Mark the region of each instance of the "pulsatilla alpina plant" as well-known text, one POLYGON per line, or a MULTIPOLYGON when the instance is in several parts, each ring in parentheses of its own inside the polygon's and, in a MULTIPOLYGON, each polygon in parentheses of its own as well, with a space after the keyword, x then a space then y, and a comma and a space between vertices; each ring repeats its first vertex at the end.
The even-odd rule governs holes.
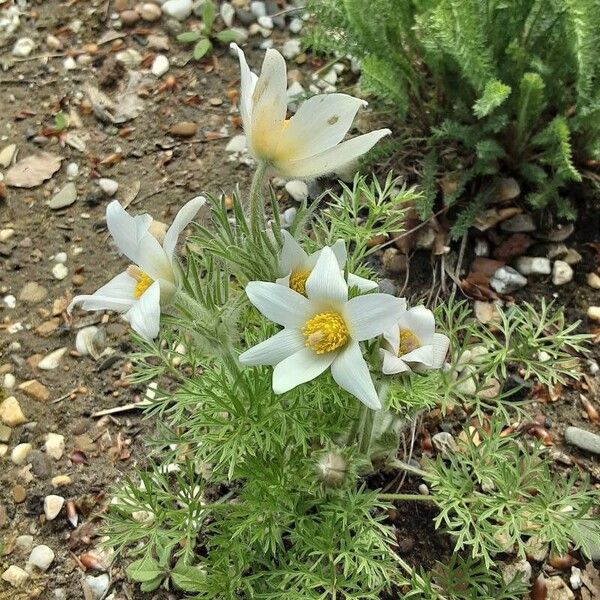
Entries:
MULTIPOLYGON (((221 199, 206 195, 212 223, 194 226, 184 267, 172 259, 171 244, 150 241, 150 218, 137 216, 126 248, 110 219, 109 226, 122 251, 137 265, 124 284, 76 302, 106 302, 104 296, 121 300, 105 307, 124 312, 138 335, 136 382, 162 382, 147 414, 160 418, 150 466, 116 490, 107 523, 108 545, 134 556, 126 571, 146 591, 170 586, 195 598, 378 599, 389 597, 519 599, 525 582, 504 580, 489 557, 510 547, 522 555, 527 539, 534 536, 560 553, 569 545, 584 546, 595 533, 589 513, 594 496, 576 476, 557 487, 540 450, 531 452, 517 436, 501 437, 500 425, 483 420, 494 408, 466 397, 461 384, 468 378, 498 374, 497 353, 506 349, 502 326, 496 335, 472 323, 464 304, 452 302, 437 311, 438 327, 431 311, 377 290, 367 261, 374 250, 367 240, 401 225, 404 204, 416 195, 391 176, 383 183, 358 177, 318 213, 303 204, 289 230, 282 230, 275 196, 265 193, 263 175, 270 170, 286 174, 305 160, 306 140, 287 140, 289 152, 283 157, 260 123, 280 97, 281 60, 270 51, 260 79, 251 74, 241 56, 244 119, 259 166, 250 193, 249 211, 236 195, 230 213, 221 199), (439 510, 434 524, 454 538, 457 556, 429 571, 414 569, 395 552, 396 535, 388 514, 392 502, 429 501, 439 510), (473 432, 444 457, 417 465, 399 459, 399 449, 414 417, 438 405, 445 410, 462 403, 482 417, 476 446, 473 432), (402 470, 427 482, 433 493, 425 496, 369 485, 375 471, 395 478, 402 470), (155 285, 148 302, 152 319, 162 310, 157 337, 130 314, 155 285), (489 359, 480 351, 475 369, 457 374, 453 359, 485 344, 489 359), (158 255, 168 257, 171 277, 155 268, 158 255), (139 246, 154 247, 153 261, 139 246), (267 199, 272 215, 266 218, 267 199)), ((517 367, 526 365, 529 375, 555 382, 568 372, 569 350, 581 351, 583 339, 569 331, 541 336, 522 330, 517 353, 508 357, 517 367), (552 356, 557 370, 543 370, 535 352, 552 356)), ((320 129, 318 147, 336 160, 321 162, 325 171, 356 158, 356 147, 339 144, 349 122, 342 133, 334 127, 329 138, 320 129)), ((186 206, 169 231, 173 241, 201 206, 186 206)), ((340 116, 351 101, 334 97, 319 102, 330 117, 340 116)), ((494 414, 504 424, 504 414, 498 409, 494 414)))

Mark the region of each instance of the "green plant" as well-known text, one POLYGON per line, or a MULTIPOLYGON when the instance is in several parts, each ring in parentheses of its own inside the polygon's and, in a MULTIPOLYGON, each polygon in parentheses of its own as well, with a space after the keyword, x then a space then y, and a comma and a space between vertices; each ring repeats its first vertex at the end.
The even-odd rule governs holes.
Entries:
POLYGON ((600 7, 595 0, 484 0, 375 0, 367 4, 359 0, 314 0, 307 5, 315 18, 306 43, 321 51, 336 54, 348 53, 362 60, 362 86, 380 96, 417 136, 425 136, 425 143, 415 142, 423 156, 423 195, 416 204, 422 218, 429 217, 437 191, 438 179, 443 179, 443 201, 449 207, 460 200, 468 206, 453 228, 453 236, 461 236, 478 214, 497 198, 499 177, 515 176, 526 192, 528 204, 537 209, 554 205, 560 217, 574 218, 573 186, 582 180, 587 161, 600 159, 600 68, 593 52, 600 42, 600 7))

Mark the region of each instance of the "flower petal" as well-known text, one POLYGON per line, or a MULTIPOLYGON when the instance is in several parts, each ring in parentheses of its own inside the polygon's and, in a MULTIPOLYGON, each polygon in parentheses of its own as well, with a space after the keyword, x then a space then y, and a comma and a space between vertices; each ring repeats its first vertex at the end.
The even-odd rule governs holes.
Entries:
POLYGON ((300 294, 289 288, 276 283, 260 282, 249 282, 245 291, 251 303, 268 319, 287 328, 293 328, 297 329, 304 325, 311 313, 311 308, 309 300, 300 294))
POLYGON ((273 49, 268 49, 265 54, 260 76, 257 82, 252 96, 251 133, 249 143, 254 154, 260 159, 271 160, 275 157, 276 148, 279 142, 287 110, 287 80, 285 60, 279 52, 273 49))
POLYGON ((179 236, 189 223, 193 220, 197 213, 207 200, 203 196, 198 196, 186 203, 179 211, 165 235, 163 243, 163 248, 167 258, 172 259, 179 236))
POLYGON ((356 275, 349 272, 348 277, 348 283, 349 287, 356 287, 363 292, 367 292, 377 288, 378 287, 378 283, 356 275))
POLYGON ((435 330, 435 320, 433 312, 423 306, 415 306, 402 314, 398 321, 400 329, 408 330, 414 334, 419 340, 421 345, 428 345, 432 343, 435 330))
POLYGON ((450 340, 445 334, 435 333, 433 337, 434 356, 433 365, 433 369, 441 368, 443 365, 449 348, 450 340))
POLYGON ((387 294, 379 293, 373 293, 352 298, 344 307, 344 317, 349 328, 351 337, 357 341, 361 341, 373 338, 392 328, 397 321, 405 306, 404 300, 387 294))
POLYGON ((348 287, 341 273, 338 261, 332 249, 328 247, 324 247, 319 254, 316 264, 306 282, 306 292, 308 297, 311 301, 315 301, 328 307, 335 307, 336 305, 346 303, 348 296, 348 287))
POLYGON ((230 47, 237 51, 240 66, 241 80, 240 88, 241 87, 239 108, 248 142, 250 144, 252 104, 252 96, 258 80, 258 76, 249 69, 244 53, 240 47, 233 42, 230 47))
POLYGON ((302 103, 282 133, 277 150, 277 156, 282 160, 300 160, 322 152, 340 143, 350 128, 359 108, 367 104, 364 101, 346 94, 334 93, 313 96, 302 103))
POLYGON ((139 254, 139 249, 138 244, 139 240, 147 231, 152 221, 152 217, 147 214, 131 217, 116 199, 108 204, 106 211, 106 220, 108 229, 116 244, 120 252, 122 253, 133 262, 138 264, 139 254))
POLYGON ((401 355, 402 360, 408 363, 419 363, 429 368, 433 368, 434 358, 434 349, 432 345, 426 345, 415 349, 405 354, 401 355))
POLYGON ((254 346, 240 355, 238 360, 245 365, 275 365, 292 355, 300 351, 305 347, 304 338, 298 330, 292 329, 283 329, 272 337, 254 346))
POLYGON ((90 295, 80 295, 75 297, 70 304, 67 310, 70 313, 76 304, 81 304, 84 310, 114 310, 118 312, 124 312, 130 309, 135 301, 134 293, 137 281, 124 272, 116 276, 94 293, 90 295))
POLYGON ((125 319, 129 322, 131 326, 139 335, 148 340, 156 338, 159 332, 160 324, 160 286, 158 281, 155 281, 142 295, 138 300, 125 315, 125 319))
POLYGON ((347 251, 345 241, 339 238, 331 247, 331 251, 332 250, 338 262, 340 269, 343 270, 346 264, 347 258, 347 251))
POLYGON ((381 403, 378 397, 370 372, 363 356, 358 342, 352 341, 338 354, 331 366, 331 372, 334 379, 342 388, 358 398, 364 404, 373 410, 377 410, 381 409, 381 403))
POLYGON ((387 375, 391 375, 403 372, 411 372, 410 366, 394 354, 384 349, 380 349, 380 355, 383 359, 382 372, 387 375))
POLYGON ((307 382, 317 377, 329 367, 337 355, 336 351, 322 354, 317 354, 310 348, 304 348, 280 362, 275 367, 273 373, 273 391, 277 394, 284 393, 303 383, 307 382))
POLYGON ((347 165, 368 151, 383 137, 391 133, 390 129, 380 129, 348 140, 318 154, 299 160, 285 160, 277 161, 274 166, 281 173, 287 177, 310 179, 333 172, 347 165))
POLYGON ((281 233, 284 241, 279 258, 279 271, 282 276, 286 276, 297 270, 308 269, 308 255, 293 236, 287 230, 282 230, 281 233))

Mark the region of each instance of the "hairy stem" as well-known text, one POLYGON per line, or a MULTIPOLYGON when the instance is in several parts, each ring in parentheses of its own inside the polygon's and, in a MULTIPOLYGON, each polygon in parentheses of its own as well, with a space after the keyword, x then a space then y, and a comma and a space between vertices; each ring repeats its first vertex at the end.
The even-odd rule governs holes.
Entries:
POLYGON ((389 493, 382 493, 377 495, 377 498, 381 500, 392 501, 396 500, 403 501, 424 501, 435 502, 435 500, 430 496, 418 494, 405 494, 397 493, 399 494, 389 493))
POLYGON ((262 230, 264 226, 264 201, 262 191, 265 173, 268 165, 264 162, 260 162, 253 177, 250 192, 250 225, 253 238, 258 242, 262 230))

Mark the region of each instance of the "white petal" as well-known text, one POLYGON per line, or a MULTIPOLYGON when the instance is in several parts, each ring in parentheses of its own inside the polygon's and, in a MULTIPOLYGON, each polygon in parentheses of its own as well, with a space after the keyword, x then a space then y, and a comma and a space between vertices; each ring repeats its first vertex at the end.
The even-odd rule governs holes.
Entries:
POLYGON ((432 368, 437 369, 443 366, 449 347, 450 341, 448 337, 443 334, 435 333, 433 337, 434 357, 432 368))
POLYGON ((288 275, 297 270, 308 269, 308 255, 293 236, 287 230, 282 230, 281 233, 284 241, 279 260, 279 270, 282 276, 288 275))
POLYGON ((410 372, 411 370, 410 366, 406 364, 403 360, 387 350, 381 349, 380 354, 383 359, 382 372, 387 375, 397 374, 403 372, 410 372))
POLYGON ((163 279, 169 281, 174 282, 175 278, 174 267, 163 248, 154 236, 147 232, 138 239, 138 255, 136 263, 142 270, 154 280, 163 279))
POLYGON ((246 287, 246 293, 251 303, 268 319, 287 328, 301 328, 311 315, 311 306, 309 300, 302 295, 289 288, 270 282, 250 282, 246 287))
POLYGON ((433 367, 434 359, 434 349, 432 345, 426 345, 415 349, 405 354, 401 355, 402 360, 408 363, 419 363, 429 368, 433 367))
POLYGON ((379 399, 370 373, 367 365, 364 359, 358 342, 351 342, 338 354, 331 367, 331 372, 334 379, 342 388, 358 398, 361 402, 373 410, 377 410, 381 409, 381 403, 379 399))
POLYGON ((358 109, 367 103, 348 94, 334 93, 314 96, 303 102, 282 133, 281 139, 277 149, 277 155, 280 160, 300 160, 325 151, 340 143, 350 128, 358 109))
POLYGON ((348 277, 348 283, 349 287, 357 287, 360 291, 365 292, 370 291, 378 287, 378 283, 356 275, 349 272, 348 277))
POLYGON ((137 265, 139 256, 139 248, 138 246, 139 238, 146 233, 152 221, 152 217, 146 214, 133 217, 128 214, 116 199, 108 204, 106 211, 106 220, 109 231, 121 253, 122 253, 137 265))
POLYGON ((382 335, 384 339, 387 344, 384 343, 384 347, 386 344, 396 357, 399 351, 400 343, 400 330, 396 322, 393 326, 384 331, 382 335))
POLYGON ((70 313, 75 304, 82 304, 83 310, 114 310, 118 312, 124 312, 128 310, 135 301, 134 293, 137 282, 125 272, 116 276, 106 284, 100 288, 92 295, 82 295, 74 297, 67 310, 70 313))
POLYGON ((317 377, 329 367, 337 355, 336 351, 322 354, 317 354, 310 348, 303 348, 303 349, 285 359, 276 365, 273 372, 273 391, 277 394, 284 393, 303 383, 307 382, 317 377))
POLYGON ((347 258, 347 253, 346 246, 344 240, 339 239, 331 246, 331 250, 332 250, 338 262, 340 270, 343 270, 346 264, 347 258))
POLYGON ((248 142, 250 145, 251 133, 252 95, 259 77, 249 69, 244 53, 234 42, 230 46, 237 51, 240 66, 241 78, 241 88, 239 108, 248 142))
POLYGON ((158 335, 160 326, 160 286, 158 281, 155 281, 144 293, 125 315, 125 319, 129 322, 132 328, 141 336, 148 340, 154 339, 158 335))
POLYGON ((306 292, 309 299, 325 306, 323 307, 336 309, 337 305, 345 303, 348 297, 348 287, 341 273, 339 265, 335 255, 330 247, 325 247, 321 250, 316 264, 306 282, 306 292))
POLYGON ((419 340, 421 345, 428 345, 432 343, 435 330, 435 319, 432 312, 423 306, 415 306, 402 314, 398 321, 399 329, 408 330, 414 334, 419 340))
POLYGON ((170 260, 174 254, 175 248, 180 234, 194 218, 197 213, 207 200, 203 196, 198 196, 186 203, 179 211, 165 235, 163 246, 164 252, 170 260))
POLYGON ((281 173, 287 177, 293 177, 307 179, 315 178, 335 171, 342 168, 370 150, 382 137, 392 132, 388 129, 380 129, 348 140, 321 153, 299 160, 287 160, 277 161, 274 166, 281 173))
POLYGON ((276 148, 279 142, 287 110, 287 80, 285 60, 279 52, 273 49, 268 49, 265 54, 260 76, 256 84, 252 97, 251 132, 251 138, 249 142, 254 153, 259 159, 272 160, 275 156, 276 148))
POLYGON ((394 326, 404 307, 403 299, 397 298, 388 294, 374 293, 353 298, 344 306, 344 317, 349 328, 351 337, 358 341, 368 340, 381 334, 394 326))
POLYGON ((284 329, 272 337, 254 346, 240 355, 239 358, 240 363, 247 365, 275 365, 292 355, 302 350, 305 346, 303 335, 298 330, 292 329, 284 329))

